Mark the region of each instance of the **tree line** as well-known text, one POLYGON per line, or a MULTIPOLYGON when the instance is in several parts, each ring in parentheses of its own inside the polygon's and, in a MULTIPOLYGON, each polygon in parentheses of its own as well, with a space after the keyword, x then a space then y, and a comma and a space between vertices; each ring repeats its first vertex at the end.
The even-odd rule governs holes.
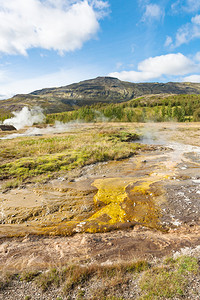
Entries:
POLYGON ((47 115, 46 122, 50 124, 55 122, 55 120, 66 122, 77 120, 88 122, 99 122, 103 121, 122 122, 143 122, 152 121, 156 122, 173 121, 183 122, 200 121, 200 95, 175 95, 165 96, 154 95, 152 96, 146 96, 131 100, 127 102, 115 104, 105 104, 99 103, 95 105, 88 106, 84 106, 79 109, 72 111, 47 115))

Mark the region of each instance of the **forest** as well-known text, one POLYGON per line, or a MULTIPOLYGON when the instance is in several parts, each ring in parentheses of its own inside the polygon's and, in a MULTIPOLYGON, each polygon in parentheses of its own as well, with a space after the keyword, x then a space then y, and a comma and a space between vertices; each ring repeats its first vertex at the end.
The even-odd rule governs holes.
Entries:
POLYGON ((46 119, 46 123, 50 124, 56 121, 67 122, 78 120, 88 122, 104 122, 108 121, 117 122, 146 122, 150 121, 157 122, 163 122, 170 121, 185 122, 200 121, 200 95, 192 94, 194 95, 157 95, 145 96, 122 103, 116 104, 105 104, 99 103, 95 105, 88 106, 84 106, 77 110, 60 113, 48 114, 46 119))

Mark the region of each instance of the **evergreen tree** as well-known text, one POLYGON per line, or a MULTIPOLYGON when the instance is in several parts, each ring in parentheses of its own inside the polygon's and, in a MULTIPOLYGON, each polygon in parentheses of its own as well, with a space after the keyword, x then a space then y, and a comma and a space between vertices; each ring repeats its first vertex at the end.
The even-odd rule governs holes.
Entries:
POLYGON ((166 112, 165 105, 163 105, 162 108, 161 112, 162 116, 162 121, 166 120, 165 119, 166 112))

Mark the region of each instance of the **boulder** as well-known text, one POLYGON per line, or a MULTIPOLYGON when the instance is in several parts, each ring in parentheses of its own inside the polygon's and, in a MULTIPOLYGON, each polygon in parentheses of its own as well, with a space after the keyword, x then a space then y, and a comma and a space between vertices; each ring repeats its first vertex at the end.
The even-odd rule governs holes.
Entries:
POLYGON ((17 130, 13 125, 0 125, 0 131, 10 131, 17 130))

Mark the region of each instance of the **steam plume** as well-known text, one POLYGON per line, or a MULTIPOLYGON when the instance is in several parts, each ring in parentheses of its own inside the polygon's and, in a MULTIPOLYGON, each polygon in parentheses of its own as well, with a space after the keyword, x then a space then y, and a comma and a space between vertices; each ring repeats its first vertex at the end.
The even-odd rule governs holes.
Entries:
POLYGON ((26 126, 30 127, 24 132, 22 133, 14 133, 1 137, 0 140, 3 139, 11 139, 19 137, 30 136, 34 136, 46 134, 52 134, 61 133, 69 131, 73 128, 74 125, 78 124, 78 122, 74 122, 64 123, 57 121, 54 122, 56 123, 52 126, 48 126, 43 128, 39 128, 33 127, 31 126, 35 123, 41 123, 45 121, 45 117, 40 107, 36 107, 29 110, 26 106, 19 112, 13 112, 14 116, 13 118, 7 119, 2 123, 5 125, 13 125, 17 130, 21 129, 26 126))
POLYGON ((14 116, 13 118, 7 119, 2 123, 5 125, 12 125, 18 130, 23 128, 26 126, 31 126, 35 123, 42 123, 45 119, 45 117, 43 113, 42 114, 42 109, 39 107, 35 107, 29 110, 29 108, 27 107, 23 107, 23 109, 19 112, 13 112, 14 116))

